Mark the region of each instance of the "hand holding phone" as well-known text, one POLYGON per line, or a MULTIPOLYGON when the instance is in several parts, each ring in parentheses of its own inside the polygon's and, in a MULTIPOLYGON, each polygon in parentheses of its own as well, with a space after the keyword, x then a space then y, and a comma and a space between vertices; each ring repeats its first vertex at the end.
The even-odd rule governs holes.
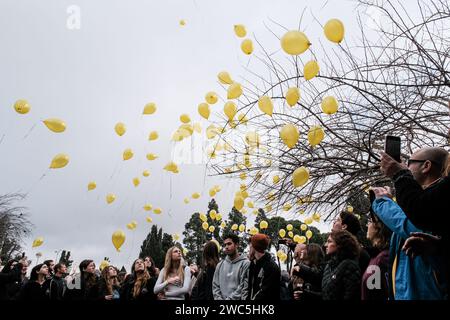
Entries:
POLYGON ((385 138, 385 145, 384 149, 385 153, 389 155, 391 157, 396 161, 400 163, 401 161, 401 156, 400 158, 401 152, 401 141, 400 137, 387 135, 385 138))

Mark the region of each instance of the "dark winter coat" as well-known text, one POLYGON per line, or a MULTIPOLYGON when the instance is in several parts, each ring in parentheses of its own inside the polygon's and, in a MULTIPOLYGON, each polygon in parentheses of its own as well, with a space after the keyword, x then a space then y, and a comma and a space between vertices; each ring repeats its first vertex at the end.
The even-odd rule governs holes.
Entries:
POLYGON ((192 294, 191 299, 194 300, 214 300, 212 289, 212 285, 215 269, 216 268, 208 265, 204 270, 202 270, 192 290, 192 294))
MULTIPOLYGON (((321 300, 321 290, 323 273, 325 265, 321 264, 317 266, 310 267, 302 263, 295 265, 299 267, 299 271, 293 271, 293 275, 300 277, 303 281, 302 290, 303 292, 300 299, 302 301, 308 301, 321 300)), ((290 287, 292 296, 295 288, 293 288, 291 283, 290 287)))
POLYGON ((269 253, 267 251, 261 258, 250 263, 249 269, 248 292, 247 300, 280 300, 280 283, 281 277, 280 270, 276 263, 272 259, 269 253))
POLYGON ((11 298, 8 293, 9 286, 15 282, 17 282, 21 281, 21 276, 22 264, 18 263, 13 267, 13 269, 7 270, 7 268, 9 269, 9 265, 5 266, 0 273, 0 301, 3 300, 8 300, 11 298))
POLYGON ((339 260, 337 257, 333 257, 328 262, 324 270, 322 281, 322 296, 323 300, 360 300, 361 290, 361 273, 357 261, 352 259, 339 260))
POLYGON ((362 277, 361 296, 362 300, 376 300, 387 301, 389 297, 389 248, 381 251, 374 248, 371 252, 372 256, 368 267, 363 274, 362 277), (374 283, 368 279, 374 274, 374 267, 376 267, 376 270, 380 270, 379 279, 380 288, 370 288, 368 287, 374 283))
POLYGON ((49 285, 48 283, 49 289, 49 296, 50 300, 55 301, 59 301, 63 300, 65 292, 66 292, 67 288, 66 282, 64 278, 59 277, 55 275, 53 275, 53 276, 49 281, 49 285))
POLYGON ((125 301, 131 301, 135 300, 137 301, 156 300, 157 296, 154 292, 154 288, 156 281, 155 277, 151 277, 147 282, 145 286, 141 289, 141 293, 135 298, 133 297, 133 293, 135 281, 135 276, 129 276, 126 281, 122 286, 120 292, 120 300, 125 301))
POLYGON ((41 284, 35 281, 28 281, 21 289, 19 293, 18 298, 17 300, 24 301, 45 301, 49 300, 48 291, 49 287, 48 286, 49 282, 45 281, 41 284))

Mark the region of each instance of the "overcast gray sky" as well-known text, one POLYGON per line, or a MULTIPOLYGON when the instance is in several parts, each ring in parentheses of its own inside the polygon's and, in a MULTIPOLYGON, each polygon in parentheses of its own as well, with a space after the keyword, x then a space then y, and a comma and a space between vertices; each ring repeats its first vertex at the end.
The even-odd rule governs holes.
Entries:
MULTIPOLYGON (((346 25, 346 40, 357 36, 354 3, 349 1, 331 1, 323 8, 325 1, 278 1, 146 0, 123 1, 101 0, 78 1, 56 0, 2 0, 0 4, 0 136, 5 135, 0 147, 0 163, 1 173, 0 194, 19 191, 29 193, 23 205, 28 207, 34 225, 33 236, 26 243, 27 253, 32 259, 38 250, 46 257, 55 257, 55 250, 70 249, 77 263, 84 258, 93 258, 98 264, 104 256, 109 256, 114 264, 128 266, 137 255, 141 244, 151 225, 145 221, 146 214, 141 208, 146 202, 163 209, 163 215, 152 214, 153 222, 163 227, 165 232, 181 234, 190 215, 196 211, 205 211, 209 200, 208 189, 217 183, 223 189, 216 197, 221 211, 225 217, 232 207, 233 197, 238 182, 207 177, 203 164, 183 164, 178 175, 161 170, 175 152, 169 138, 179 124, 179 114, 188 113, 194 121, 201 121, 196 108, 207 92, 213 90, 224 96, 216 76, 219 71, 226 70, 239 77, 250 60, 240 50, 240 40, 233 33, 233 24, 244 23, 251 38, 255 37, 276 49, 279 41, 265 28, 264 23, 273 26, 271 19, 290 29, 297 29, 302 11, 307 8, 302 26, 313 39, 323 37, 323 32, 311 13, 323 24, 330 18, 340 18, 346 25), (67 28, 67 9, 71 4, 80 7, 81 28, 73 31, 67 28), (67 124, 67 131, 61 134, 50 132, 40 121, 52 117, 62 118, 67 124), (58 170, 47 170, 52 157, 62 151, 70 156, 69 166, 58 170), (119 255, 111 245, 111 233, 120 227, 128 237, 119 255), (12 109, 16 99, 27 99, 32 107, 30 114, 20 116, 12 109), (141 116, 143 106, 152 100, 159 107, 155 115, 141 116), (127 125, 128 132, 120 138, 114 133, 114 125, 120 121, 127 125), (40 248, 31 250, 31 241, 38 236, 44 236, 45 242, 40 248), (202 192, 202 197, 185 205, 182 199, 194 192, 202 192), (127 148, 133 148, 134 158, 126 162, 122 161, 122 152, 127 148), (158 130, 160 138, 150 143, 146 138, 151 130, 158 130), (111 205, 106 204, 105 195, 114 192, 118 199, 111 205), (134 218, 138 223, 137 229, 131 232, 124 226, 134 218), (144 159, 149 151, 161 157, 152 163, 144 159), (87 192, 87 183, 94 179, 98 186, 95 191, 87 192), (136 189, 130 181, 140 175, 141 185, 136 189), (144 169, 151 170, 151 176, 145 179, 141 174, 144 169), (187 20, 184 27, 179 25, 180 18, 187 20)), ((279 34, 283 33, 281 28, 273 28, 279 34)), ((330 227, 321 225, 323 232, 330 227)), ((203 130, 208 122, 202 121, 203 130)), ((212 109, 220 110, 219 104, 212 109)))

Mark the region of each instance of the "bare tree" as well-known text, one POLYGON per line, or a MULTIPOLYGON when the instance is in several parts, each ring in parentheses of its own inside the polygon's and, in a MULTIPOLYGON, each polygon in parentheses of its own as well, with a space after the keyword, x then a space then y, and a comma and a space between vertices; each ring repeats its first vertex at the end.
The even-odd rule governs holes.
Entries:
POLYGON ((403 6, 401 1, 378 1, 360 0, 356 6, 360 37, 351 45, 346 40, 338 45, 313 43, 311 52, 320 65, 320 75, 309 81, 304 80, 302 55, 286 58, 285 53, 267 52, 264 44, 258 43, 263 55, 256 55, 264 73, 248 68, 243 93, 239 100, 239 120, 220 119, 216 125, 221 127, 210 164, 211 174, 245 178, 252 197, 266 202, 273 214, 286 204, 292 204, 295 214, 318 212, 327 220, 352 199, 373 184, 389 182, 379 173, 379 151, 383 150, 384 137, 389 134, 402 137, 402 156, 405 160, 414 149, 426 146, 448 146, 450 84, 450 8, 447 0, 416 1, 418 15, 413 17, 403 6), (290 149, 281 142, 279 135, 281 127, 292 122, 298 129, 301 136, 296 146, 290 149), (300 166, 306 167, 310 174, 309 182, 301 188, 295 188, 292 183, 292 173, 300 166), (312 147, 306 137, 312 125, 322 126, 326 137, 317 147, 312 147), (323 114, 320 107, 323 97, 332 95, 339 101, 339 111, 332 115, 323 114), (271 117, 258 111, 258 99, 264 95, 270 96, 275 106, 271 117), (301 98, 294 108, 287 106, 285 93, 289 87, 300 87, 301 98), (380 16, 378 26, 369 30, 364 24, 367 7, 380 16), (281 180, 274 184, 272 178, 276 172, 281 180))
POLYGON ((0 254, 3 260, 7 261, 20 252, 22 248, 23 241, 28 235, 31 232, 32 226, 25 208, 15 205, 15 202, 22 201, 25 196, 21 194, 13 193, 15 194, 10 194, 0 195, 0 254))

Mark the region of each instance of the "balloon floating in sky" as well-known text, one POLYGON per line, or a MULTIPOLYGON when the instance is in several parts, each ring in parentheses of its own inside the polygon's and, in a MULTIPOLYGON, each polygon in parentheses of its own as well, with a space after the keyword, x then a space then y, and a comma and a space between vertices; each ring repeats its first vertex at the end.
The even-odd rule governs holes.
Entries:
POLYGON ((215 227, 213 226, 209 226, 209 232, 213 233, 215 231, 215 227))
POLYGON ((300 226, 301 230, 302 231, 306 231, 308 227, 307 226, 306 224, 301 224, 301 228, 300 226))
POLYGON ((20 99, 15 102, 14 107, 15 111, 20 114, 25 114, 29 112, 31 108, 31 107, 28 102, 29 101, 22 99, 20 99))
POLYGON ((282 239, 283 238, 286 236, 286 231, 284 229, 280 229, 279 231, 279 235, 282 239))
POLYGON ((272 116, 273 110, 273 104, 271 99, 267 96, 263 96, 259 99, 258 104, 258 106, 261 111, 270 116, 272 116))
POLYGON ((256 235, 259 231, 256 227, 252 227, 249 232, 249 234, 253 236, 254 235, 256 235))
POLYGON ((240 196, 236 196, 234 200, 234 206, 238 211, 242 209, 244 206, 244 199, 240 196))
POLYGON ((300 98, 300 93, 299 88, 295 87, 292 87, 288 89, 285 95, 286 96, 286 100, 289 106, 292 107, 296 105, 300 98))
POLYGON ((316 76, 319 72, 319 67, 318 63, 314 60, 312 60, 305 64, 304 69, 304 76, 305 80, 310 80, 316 76))
POLYGON ((240 232, 244 232, 245 230, 245 226, 246 225, 243 224, 239 225, 239 230, 240 232))
POLYGON ((111 193, 107 195, 106 197, 106 201, 109 205, 110 204, 115 201, 116 197, 114 194, 111 193))
POLYGON ((227 116, 230 121, 232 121, 237 112, 237 108, 235 103, 231 101, 229 101, 225 103, 224 108, 224 112, 226 116, 227 116))
POLYGON ((292 224, 288 224, 286 227, 286 228, 288 231, 292 231, 293 229, 293 225, 292 224))
POLYGON ((143 176, 146 177, 150 176, 150 171, 148 170, 144 170, 143 172, 143 176))
POLYGON ((254 49, 253 47, 253 43, 251 39, 246 39, 242 41, 241 45, 241 49, 246 55, 250 55, 252 53, 254 49))
POLYGON ((219 82, 223 84, 232 84, 233 82, 232 78, 231 77, 227 71, 221 71, 218 75, 219 82))
POLYGON ((135 187, 139 186, 140 182, 139 178, 135 177, 134 179, 133 177, 133 184, 135 187))
POLYGON ((241 38, 245 37, 247 33, 246 30, 245 26, 241 24, 236 24, 238 25, 234 25, 234 31, 236 35, 237 36, 241 38))
POLYGON ((313 234, 311 230, 308 230, 305 235, 306 235, 306 238, 309 239, 311 238, 313 234))
POLYGON ((180 117, 180 121, 186 124, 191 122, 191 120, 188 114, 182 114, 180 117))
POLYGON ((229 87, 227 91, 227 99, 235 99, 239 98, 242 94, 243 92, 241 84, 236 82, 233 82, 229 87))
POLYGON ((295 31, 289 31, 282 36, 281 41, 281 46, 283 50, 287 53, 291 55, 297 55, 301 54, 307 50, 311 44, 308 39, 306 35, 302 32, 294 30, 295 31))
POLYGON ((150 131, 149 138, 147 138, 151 141, 157 140, 159 136, 157 131, 152 131, 151 133, 150 131))
POLYGON ((153 221, 151 217, 149 216, 147 216, 146 219, 147 222, 151 223, 153 221))
POLYGON ((212 92, 208 92, 205 96, 205 101, 209 104, 214 104, 218 101, 218 97, 216 93, 211 91, 212 92))
POLYGON ((66 130, 66 126, 65 122, 59 119, 54 118, 50 118, 43 121, 43 122, 47 127, 49 129, 54 132, 59 133, 63 132, 66 130))
POLYGON ((298 188, 298 187, 302 186, 308 182, 309 178, 309 172, 304 166, 298 168, 293 172, 292 177, 292 179, 294 187, 298 188))
POLYGON ((152 153, 148 153, 146 156, 148 160, 152 161, 153 160, 157 159, 158 157, 158 156, 152 153))
POLYGON ((354 209, 353 207, 349 205, 348 207, 347 205, 347 210, 349 213, 353 213, 354 209))
POLYGON ((186 21, 183 19, 182 18, 179 22, 180 26, 185 26, 186 25, 186 21))
POLYGON ((118 230, 114 232, 112 236, 112 242, 117 251, 120 252, 120 249, 123 244, 125 241, 125 234, 122 230, 118 230))
POLYGON ((174 173, 179 173, 178 165, 172 161, 165 165, 164 170, 174 173))
POLYGON ((69 156, 66 154, 61 154, 63 153, 56 155, 52 160, 50 166, 50 168, 54 169, 61 168, 65 167, 69 162, 69 156))
POLYGON ((122 136, 124 135, 126 131, 126 127, 124 123, 120 122, 115 125, 115 133, 116 131, 117 135, 122 136))
POLYGON ((162 213, 162 209, 160 208, 156 208, 152 211, 156 214, 161 214, 162 213))
POLYGON ((192 198, 195 199, 196 199, 200 198, 200 194, 197 192, 196 192, 192 194, 192 198))
POLYGON ((269 228, 268 227, 268 222, 264 220, 260 222, 260 228, 261 230, 269 228))
POLYGON ((32 244, 32 248, 38 247, 42 245, 44 241, 43 237, 39 237, 35 239, 32 244))
POLYGON ((324 28, 324 32, 327 39, 335 43, 339 43, 343 40, 345 32, 345 29, 343 24, 340 20, 336 19, 331 19, 325 24, 324 28))
POLYGON ((208 222, 203 222, 202 224, 202 228, 206 231, 207 230, 209 226, 208 222))
POLYGON ((145 115, 149 115, 155 113, 157 109, 156 104, 152 102, 149 103, 144 106, 143 114, 145 115))
POLYGON ((338 103, 336 99, 332 96, 326 96, 322 101, 321 105, 322 111, 326 114, 330 115, 336 113, 338 110, 338 103))
POLYGON ((198 105, 198 111, 201 116, 207 120, 209 120, 208 119, 210 115, 210 108, 208 104, 206 103, 202 103, 198 105))
POLYGON ((123 155, 123 159, 124 161, 128 160, 132 158, 134 154, 132 150, 130 149, 126 149, 125 151, 124 149, 123 155))
POLYGON ((313 126, 309 129, 308 134, 308 140, 311 146, 315 146, 321 143, 321 142, 324 138, 325 134, 323 129, 319 126, 313 126))
POLYGON ((88 183, 88 191, 90 191, 96 189, 97 185, 96 186, 96 182, 92 181, 88 183))

